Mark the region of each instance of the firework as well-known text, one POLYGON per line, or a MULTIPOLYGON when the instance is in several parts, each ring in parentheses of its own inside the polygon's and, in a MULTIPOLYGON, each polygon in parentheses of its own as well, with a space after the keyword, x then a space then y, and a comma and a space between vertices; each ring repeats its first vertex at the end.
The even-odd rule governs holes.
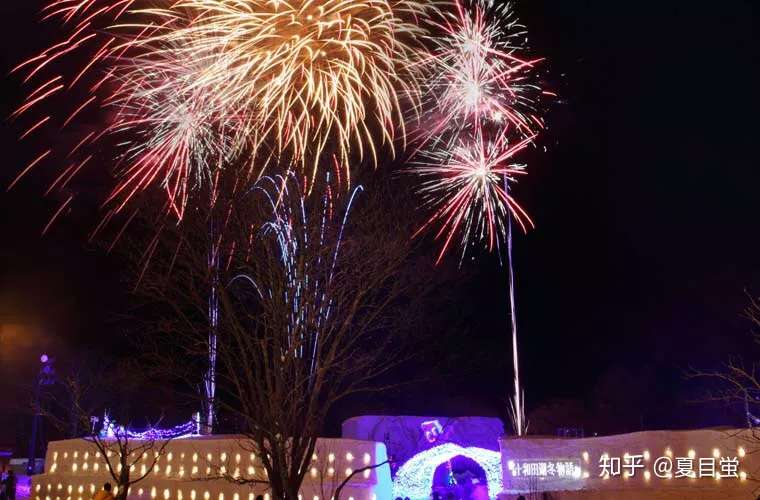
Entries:
POLYGON ((423 143, 445 141, 447 147, 456 143, 458 134, 483 127, 497 128, 504 132, 523 137, 532 136, 543 127, 543 121, 538 112, 539 101, 542 91, 535 81, 536 66, 543 60, 524 57, 526 33, 524 27, 517 22, 511 3, 495 5, 490 1, 474 0, 466 5, 463 0, 456 0, 453 9, 438 20, 433 19, 434 31, 441 34, 431 39, 432 48, 423 61, 427 77, 424 87, 424 108, 428 111, 422 122, 426 127, 421 133, 423 143))
MULTIPOLYGON (((273 240, 278 251, 278 259, 284 281, 282 295, 276 300, 283 300, 288 307, 289 313, 286 324, 287 347, 296 356, 308 360, 310 376, 317 367, 320 343, 329 328, 331 315, 336 305, 330 293, 341 248, 344 231, 356 196, 364 190, 362 186, 355 186, 343 204, 334 197, 328 172, 321 197, 310 202, 308 196, 292 174, 275 178, 265 176, 255 187, 264 194, 271 209, 271 219, 262 227, 262 236, 273 240)), ((254 283, 261 298, 275 296, 272 292, 265 293, 254 283)))
POLYGON ((378 143, 388 144, 393 154, 395 140, 405 136, 401 108, 402 100, 418 94, 416 78, 410 77, 418 51, 414 50, 415 41, 423 31, 411 19, 428 9, 412 0, 392 4, 384 0, 179 0, 174 8, 195 12, 191 24, 181 29, 171 28, 154 38, 179 44, 194 59, 211 49, 218 50, 220 55, 194 84, 195 88, 210 92, 244 112, 247 118, 247 135, 252 138, 254 150, 270 146, 275 154, 290 163, 310 168, 313 177, 324 154, 333 154, 348 174, 348 162, 359 160, 367 154, 377 163, 378 143))
POLYGON ((513 216, 523 228, 533 224, 530 218, 509 193, 509 183, 514 181, 516 176, 526 174, 524 165, 513 163, 513 157, 528 145, 532 137, 527 138, 514 145, 509 145, 504 135, 500 135, 494 140, 486 140, 482 134, 475 134, 472 139, 461 139, 451 151, 438 149, 425 153, 412 170, 422 179, 419 189, 424 203, 434 213, 417 233, 435 225, 440 226, 435 238, 444 238, 444 243, 438 257, 439 263, 457 234, 461 240, 463 258, 469 243, 474 240, 486 240, 489 250, 501 243, 507 231, 508 217, 513 216))
POLYGON ((52 0, 43 10, 44 19, 59 19, 66 34, 62 40, 16 67, 32 90, 12 116, 31 120, 20 137, 26 138, 45 129, 81 128, 82 123, 106 122, 103 126, 85 133, 66 151, 49 150, 29 164, 13 184, 43 160, 60 162, 64 169, 48 190, 63 189, 84 166, 100 164, 92 151, 111 151, 118 167, 116 185, 107 201, 117 213, 138 194, 153 187, 165 191, 168 208, 181 220, 192 192, 224 168, 239 168, 246 179, 253 180, 275 162, 287 169, 302 168, 313 177, 322 165, 338 165, 349 179, 349 166, 368 156, 377 162, 380 144, 388 145, 390 152, 406 137, 401 104, 419 97, 415 59, 420 52, 414 49, 423 31, 414 20, 432 8, 414 0, 391 3, 384 0, 174 0, 154 8, 142 0, 52 0), (60 117, 43 110, 68 108, 60 117))
POLYGON ((536 81, 536 65, 542 60, 524 57, 525 29, 516 21, 511 3, 496 7, 490 0, 455 0, 452 8, 429 21, 442 36, 430 39, 431 46, 422 59, 428 79, 423 88, 421 123, 414 167, 410 171, 423 179, 419 189, 423 199, 423 205, 433 210, 433 215, 418 233, 436 223, 441 225, 435 236, 444 240, 439 262, 456 236, 460 236, 464 256, 468 245, 482 239, 491 251, 505 239, 510 215, 525 229, 532 224, 527 214, 510 195, 509 186, 516 175, 525 173, 525 166, 514 163, 514 156, 534 140, 545 125, 538 111, 542 91, 536 81))
POLYGON ((158 183, 166 192, 168 205, 181 220, 187 204, 190 189, 211 183, 215 173, 231 163, 243 148, 244 141, 237 115, 213 94, 193 89, 192 82, 204 71, 207 58, 188 59, 187 54, 174 48, 167 48, 129 61, 114 72, 123 80, 114 95, 105 103, 117 110, 108 130, 108 134, 126 137, 122 161, 125 167, 118 172, 118 184, 107 201, 117 201, 117 210, 123 208, 135 194, 158 183))

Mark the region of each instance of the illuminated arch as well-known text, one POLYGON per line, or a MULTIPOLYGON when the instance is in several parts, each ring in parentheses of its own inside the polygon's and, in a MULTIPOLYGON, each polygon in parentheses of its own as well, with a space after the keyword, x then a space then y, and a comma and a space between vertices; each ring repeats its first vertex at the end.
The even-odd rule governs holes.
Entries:
POLYGON ((493 498, 502 490, 501 452, 475 447, 465 448, 452 443, 446 443, 419 453, 407 461, 397 472, 394 480, 393 491, 393 497, 407 497, 414 499, 429 498, 433 483, 433 478, 436 468, 443 463, 457 456, 464 456, 478 463, 484 470, 488 484, 489 495, 493 498))

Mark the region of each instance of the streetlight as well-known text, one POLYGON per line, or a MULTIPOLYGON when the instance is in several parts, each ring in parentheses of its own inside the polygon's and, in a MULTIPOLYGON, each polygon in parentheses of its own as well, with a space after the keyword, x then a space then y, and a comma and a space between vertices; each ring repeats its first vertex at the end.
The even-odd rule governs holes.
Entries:
POLYGON ((35 470, 37 439, 39 424, 41 419, 40 408, 40 394, 42 386, 53 384, 55 375, 53 367, 54 360, 50 358, 47 354, 42 354, 40 357, 41 366, 36 378, 34 398, 34 413, 32 419, 32 428, 29 446, 28 460, 26 469, 27 475, 32 475, 35 470))

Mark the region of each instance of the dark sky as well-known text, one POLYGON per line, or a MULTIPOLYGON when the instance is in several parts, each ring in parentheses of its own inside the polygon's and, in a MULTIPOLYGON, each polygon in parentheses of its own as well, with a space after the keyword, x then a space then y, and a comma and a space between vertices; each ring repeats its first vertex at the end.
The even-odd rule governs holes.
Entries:
MULTIPOLYGON (((731 413, 683 404, 699 388, 682 380, 683 369, 690 365, 714 368, 733 354, 751 355, 750 325, 739 316, 747 303, 745 289, 760 295, 760 238, 758 230, 760 175, 757 151, 758 81, 757 4, 749 0, 630 2, 602 0, 528 0, 518 3, 519 14, 529 29, 534 50, 548 59, 549 81, 562 99, 548 114, 547 152, 535 151, 527 158, 531 173, 515 191, 538 225, 534 232, 517 238, 515 254, 523 373, 529 412, 562 398, 574 400, 592 414, 604 400, 619 411, 619 401, 628 400, 639 424, 649 428, 710 425, 732 421, 731 413)), ((93 214, 70 213, 45 239, 38 234, 55 207, 55 200, 42 199, 42 183, 32 176, 11 193, 0 193, 0 323, 24 323, 39 339, 39 350, 54 349, 63 355, 78 346, 108 350, 115 334, 111 319, 123 312, 126 294, 117 259, 84 244, 93 214)), ((504 272, 492 257, 465 263, 456 305, 440 311, 432 321, 457 328, 442 333, 440 349, 422 354, 422 365, 449 364, 438 378, 366 408, 390 412, 498 413, 502 409, 510 378, 504 272)), ((35 22, 36 1, 9 0, 1 3, 0 64, 7 69, 46 44, 51 34, 35 22)), ((27 163, 34 149, 17 145, 15 126, 2 122, 2 186, 27 163)), ((26 376, 39 352, 0 339, 3 382, 26 376)), ((3 79, 1 113, 7 117, 22 95, 17 77, 3 79)), ((610 429, 586 417, 581 423, 589 429, 610 429)), ((12 414, 11 403, 0 399, 0 413, 12 414)), ((623 420, 614 431, 632 430, 623 420)))

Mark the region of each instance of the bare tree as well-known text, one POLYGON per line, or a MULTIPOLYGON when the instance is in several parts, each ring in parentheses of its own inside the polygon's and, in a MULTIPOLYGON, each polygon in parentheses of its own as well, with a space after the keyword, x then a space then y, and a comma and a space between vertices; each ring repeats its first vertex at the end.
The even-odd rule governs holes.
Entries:
MULTIPOLYGON (((140 371, 129 362, 108 373, 92 371, 86 363, 59 378, 55 388, 47 393, 36 410, 51 421, 53 425, 69 433, 71 437, 81 438, 95 448, 96 457, 104 463, 107 471, 116 485, 116 500, 126 500, 132 486, 144 480, 153 470, 172 438, 153 431, 154 425, 148 425, 148 431, 136 436, 125 427, 106 417, 108 405, 114 401, 107 396, 123 386, 120 381, 126 378, 133 380, 139 378, 140 371)), ((127 427, 130 422, 123 422, 127 427)))
MULTIPOLYGON (((755 359, 747 361, 738 356, 730 359, 721 368, 712 370, 689 369, 686 374, 687 379, 704 381, 710 384, 712 388, 706 391, 700 398, 698 402, 703 404, 710 403, 737 408, 741 412, 746 423, 746 428, 728 431, 728 436, 746 444, 748 454, 760 453, 760 367, 755 359)), ((753 327, 752 335, 755 343, 760 345, 760 336, 757 329, 760 325, 760 301, 750 296, 750 302, 744 312, 744 316, 750 321, 753 327)))
POLYGON ((160 437, 149 432, 138 438, 132 437, 124 427, 119 427, 114 423, 110 423, 103 433, 94 431, 84 438, 95 446, 106 464, 108 472, 117 485, 116 500, 126 500, 132 486, 142 481, 152 473, 159 460, 165 453, 171 437, 160 437))
MULTIPOLYGON (((266 472, 266 477, 227 477, 240 484, 267 483, 275 498, 296 500, 327 414, 336 402, 356 392, 385 388, 375 382, 408 355, 402 355, 394 331, 413 316, 400 313, 411 312, 422 293, 417 289, 416 270, 404 265, 410 250, 409 223, 383 213, 379 197, 387 192, 366 195, 357 191, 338 195, 340 188, 328 184, 305 187, 291 177, 263 180, 226 218, 227 244, 222 250, 223 276, 217 287, 219 304, 217 360, 220 409, 236 418, 242 434, 240 448, 257 454, 266 472)), ((204 231, 189 231, 187 226, 175 236, 163 265, 153 255, 152 271, 144 275, 140 290, 169 309, 160 325, 173 347, 192 357, 202 354, 208 321, 206 285, 209 278, 205 253, 194 238, 206 238, 204 231)))
MULTIPOLYGON (((690 379, 706 379, 712 383, 713 388, 706 392, 701 402, 717 403, 733 405, 742 408, 748 429, 760 425, 760 369, 756 361, 746 360, 738 356, 729 359, 722 368, 711 370, 689 369, 685 375, 690 379)), ((750 302, 743 315, 749 320, 754 328, 760 327, 760 303, 757 299, 750 297, 750 302)), ((753 339, 756 344, 760 344, 760 336, 757 331, 753 330, 753 339)))

